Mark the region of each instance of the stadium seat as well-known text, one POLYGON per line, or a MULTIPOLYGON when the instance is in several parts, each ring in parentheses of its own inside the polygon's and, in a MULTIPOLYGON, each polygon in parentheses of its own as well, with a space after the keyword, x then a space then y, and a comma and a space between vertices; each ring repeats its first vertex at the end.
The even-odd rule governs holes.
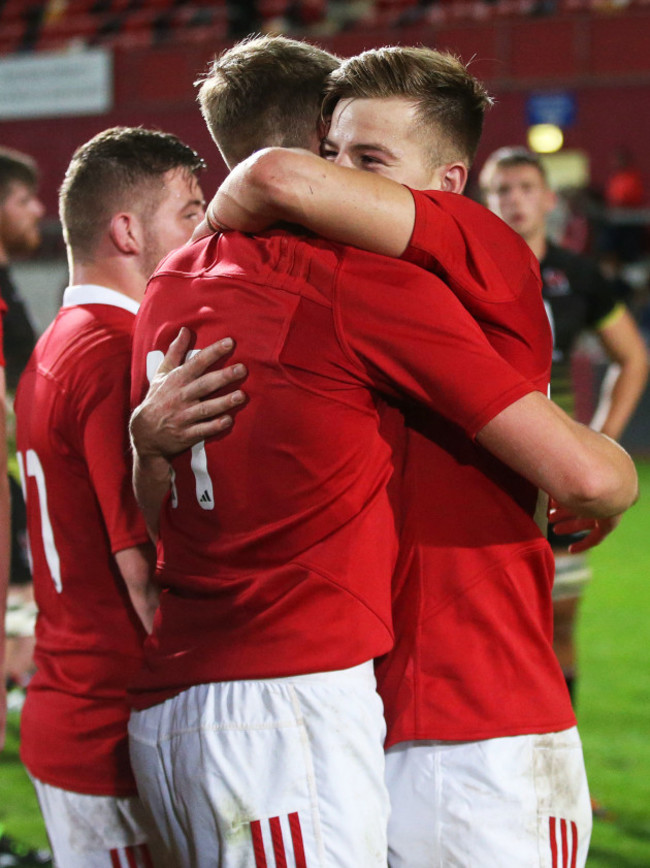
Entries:
POLYGON ((42 27, 35 47, 40 50, 51 50, 62 47, 73 41, 88 43, 92 42, 93 38, 97 31, 98 23, 95 17, 88 13, 71 14, 52 20, 46 21, 42 27))

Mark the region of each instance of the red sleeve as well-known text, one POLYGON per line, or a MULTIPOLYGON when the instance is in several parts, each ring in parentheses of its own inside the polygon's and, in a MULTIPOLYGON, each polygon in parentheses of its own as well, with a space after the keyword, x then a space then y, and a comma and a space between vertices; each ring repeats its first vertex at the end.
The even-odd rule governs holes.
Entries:
POLYGON ((407 395, 453 421, 473 437, 503 409, 534 390, 534 386, 500 357, 490 345, 477 324, 449 289, 438 279, 420 269, 398 260, 375 256, 350 248, 342 259, 337 278, 335 309, 339 338, 370 384, 393 396, 407 395))
POLYGON ((439 276, 472 315, 499 354, 543 391, 548 386, 552 356, 552 335, 542 296, 542 284, 537 260, 523 239, 494 214, 466 197, 451 193, 411 191, 416 205, 416 221, 410 245, 403 257, 439 276))
POLYGON ((146 527, 133 493, 131 480, 132 468, 128 432, 130 373, 130 349, 102 359, 102 373, 97 377, 97 368, 86 377, 84 393, 78 408, 83 450, 94 490, 99 503, 113 553, 137 545, 150 542, 146 527))
POLYGON ((437 274, 456 292, 466 293, 477 298, 488 296, 491 303, 510 301, 518 297, 524 286, 523 279, 536 272, 541 295, 541 283, 536 259, 525 242, 498 217, 483 206, 461 195, 434 191, 411 191, 416 209, 415 225, 409 246, 402 257, 437 274))

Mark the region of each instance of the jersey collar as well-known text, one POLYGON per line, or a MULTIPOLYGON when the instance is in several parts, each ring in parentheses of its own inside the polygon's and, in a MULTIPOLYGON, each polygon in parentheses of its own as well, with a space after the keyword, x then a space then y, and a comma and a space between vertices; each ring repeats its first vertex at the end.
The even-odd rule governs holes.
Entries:
POLYGON ((68 286, 65 290, 62 307, 67 307, 80 305, 101 304, 122 308, 136 315, 139 308, 139 303, 120 292, 102 286, 90 284, 68 286))

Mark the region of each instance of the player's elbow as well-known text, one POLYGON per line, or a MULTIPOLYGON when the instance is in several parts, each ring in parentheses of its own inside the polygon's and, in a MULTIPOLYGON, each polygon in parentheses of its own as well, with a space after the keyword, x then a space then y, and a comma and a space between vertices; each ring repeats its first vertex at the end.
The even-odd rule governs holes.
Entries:
POLYGON ((289 219, 292 194, 297 178, 292 154, 284 148, 272 147, 257 152, 249 167, 247 182, 259 201, 264 203, 265 207, 272 210, 274 214, 289 219))
POLYGON ((618 454, 612 457, 590 460, 576 464, 564 481, 565 491, 557 493, 557 499, 580 515, 597 518, 602 518, 622 513, 638 499, 638 478, 634 464, 628 454, 621 448, 617 447, 618 454))

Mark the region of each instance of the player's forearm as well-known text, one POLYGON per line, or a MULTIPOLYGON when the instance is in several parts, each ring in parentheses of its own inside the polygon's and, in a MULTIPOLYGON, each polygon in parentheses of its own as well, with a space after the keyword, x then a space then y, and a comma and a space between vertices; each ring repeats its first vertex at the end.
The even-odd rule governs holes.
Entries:
POLYGON ((133 606, 145 629, 149 635, 152 631, 155 614, 158 607, 159 599, 159 588, 150 581, 145 587, 129 588, 129 595, 133 606))
POLYGON ((586 485, 580 489, 574 504, 559 500, 566 505, 574 506, 579 514, 590 517, 603 518, 619 515, 635 503, 638 497, 638 478, 633 461, 626 451, 612 439, 575 422, 578 427, 581 444, 586 454, 585 463, 586 485))
POLYGON ((620 514, 634 503, 638 495, 638 481, 635 467, 629 455, 614 441, 575 422, 541 393, 531 393, 513 404, 488 423, 477 435, 477 441, 513 469, 550 495, 558 502, 580 516, 602 518, 620 514))
POLYGON ((642 396, 648 380, 648 365, 645 355, 628 360, 621 366, 612 364, 606 374, 601 391, 599 403, 590 426, 616 440, 620 439, 642 396))
POLYGON ((170 490, 172 478, 171 465, 162 455, 140 455, 134 451, 133 464, 133 486, 136 499, 145 520, 151 538, 155 542, 158 535, 160 515, 163 504, 170 490))
POLYGON ((259 152, 235 168, 222 185, 208 208, 208 214, 213 224, 250 232, 259 231, 278 221, 296 223, 330 240, 356 246, 371 252, 400 257, 410 241, 415 219, 415 207, 411 193, 403 186, 379 175, 338 166, 307 151, 295 149, 272 148, 259 152))
POLYGON ((115 559, 121 574, 124 580, 134 609, 149 634, 152 630, 155 612, 158 606, 159 590, 152 580, 155 558, 155 551, 151 545, 140 545, 119 551, 115 555, 115 559))

